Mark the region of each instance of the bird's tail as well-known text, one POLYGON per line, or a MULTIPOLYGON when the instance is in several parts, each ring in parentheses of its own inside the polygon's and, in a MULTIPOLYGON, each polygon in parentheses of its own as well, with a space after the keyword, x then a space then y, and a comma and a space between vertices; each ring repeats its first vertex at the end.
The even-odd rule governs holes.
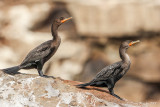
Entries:
POLYGON ((21 69, 20 68, 19 66, 15 66, 13 67, 2 69, 2 71, 6 73, 11 75, 20 74, 20 72, 17 72, 21 69))
POLYGON ((76 85, 77 87, 82 88, 90 85, 90 83, 86 83, 82 84, 76 85))

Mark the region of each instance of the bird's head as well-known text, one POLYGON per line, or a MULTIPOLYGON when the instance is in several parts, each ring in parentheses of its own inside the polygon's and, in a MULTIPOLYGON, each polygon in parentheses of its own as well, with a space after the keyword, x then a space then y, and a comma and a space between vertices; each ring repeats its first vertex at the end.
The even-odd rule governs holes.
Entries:
POLYGON ((122 41, 121 47, 127 49, 131 46, 135 44, 140 42, 140 40, 133 41, 131 40, 127 40, 123 42, 122 41))
POLYGON ((59 18, 54 20, 54 24, 58 26, 59 26, 63 23, 73 18, 71 17, 67 18, 61 17, 59 18))

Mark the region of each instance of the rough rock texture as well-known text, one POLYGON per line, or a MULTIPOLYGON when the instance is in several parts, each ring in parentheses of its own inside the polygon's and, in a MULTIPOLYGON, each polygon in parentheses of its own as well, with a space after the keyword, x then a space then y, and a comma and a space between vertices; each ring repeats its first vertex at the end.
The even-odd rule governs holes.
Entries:
POLYGON ((125 101, 120 101, 114 97, 110 95, 107 91, 102 91, 105 89, 95 88, 91 87, 87 89, 80 89, 75 87, 74 85, 79 84, 79 82, 63 80, 59 78, 54 79, 52 78, 43 78, 36 75, 33 75, 21 74, 13 76, 6 74, 4 74, 1 70, 0 73, 0 99, 1 107, 52 107, 65 107, 69 106, 70 107, 95 107, 99 106, 114 107, 135 107, 142 106, 155 105, 152 103, 144 104, 136 103, 125 101))
MULTIPOLYGON (((29 51, 45 41, 52 39, 50 31, 50 26, 54 17, 64 16, 66 17, 73 16, 73 20, 66 23, 61 26, 58 31, 59 36, 62 38, 62 42, 57 52, 44 66, 43 71, 45 74, 57 76, 68 80, 75 80, 85 82, 89 81, 105 66, 120 60, 119 58, 118 49, 121 42, 127 39, 135 40, 140 39, 141 43, 132 47, 127 51, 131 59, 132 64, 129 72, 115 85, 115 92, 127 99, 133 101, 159 101, 160 97, 160 53, 160 28, 159 24, 160 16, 160 4, 159 0, 86 0, 62 0, 55 0, 57 1, 49 0, 44 1, 42 0, 26 0, 28 1, 20 0, 1 0, 0 5, 0 69, 13 66, 20 64, 29 51)), ((20 72, 24 72, 34 74, 38 72, 33 69, 31 70, 20 70, 20 72)))
POLYGON ((136 35, 139 31, 148 31, 159 32, 160 28, 159 24, 160 20, 160 13, 159 15, 160 9, 160 4, 159 0, 120 0, 122 1, 116 0, 90 0, 86 3, 85 0, 77 0, 77 2, 72 2, 68 3, 68 8, 71 13, 75 18, 76 26, 78 30, 76 31, 82 35, 97 36, 95 37, 104 36, 111 36, 118 37, 124 35, 124 34, 128 36, 136 35), (77 8, 77 11, 74 10, 77 8), (151 22, 150 18, 151 19, 153 20, 151 22))

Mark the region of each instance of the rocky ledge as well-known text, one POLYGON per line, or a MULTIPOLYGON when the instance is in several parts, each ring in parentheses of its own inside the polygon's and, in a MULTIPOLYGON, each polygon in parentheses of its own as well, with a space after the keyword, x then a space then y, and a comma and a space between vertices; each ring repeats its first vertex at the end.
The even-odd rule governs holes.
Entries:
POLYGON ((20 74, 14 75, 14 76, 3 73, 3 71, 0 71, 0 101, 1 107, 53 107, 98 107, 102 106, 109 107, 123 107, 152 106, 152 105, 156 106, 156 103, 135 103, 127 101, 121 101, 118 99, 112 96, 108 93, 108 90, 100 88, 93 87, 89 87, 85 89, 76 88, 75 85, 80 83, 81 82, 65 80, 58 78, 52 79, 54 78, 44 78, 37 75, 25 74, 20 74))

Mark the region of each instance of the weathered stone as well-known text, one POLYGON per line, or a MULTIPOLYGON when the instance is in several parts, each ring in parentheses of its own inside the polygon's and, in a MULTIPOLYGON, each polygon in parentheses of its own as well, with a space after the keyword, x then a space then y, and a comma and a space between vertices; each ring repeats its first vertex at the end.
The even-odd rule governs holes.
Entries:
POLYGON ((5 74, 1 71, 0 72, 0 99, 1 107, 4 107, 8 106, 13 107, 22 107, 26 106, 33 107, 53 107, 78 106, 82 106, 80 107, 88 106, 86 107, 95 106, 105 106, 109 107, 114 106, 131 107, 143 105, 141 102, 141 104, 135 103, 133 104, 127 101, 121 101, 114 97, 109 94, 107 93, 109 92, 99 91, 102 89, 98 88, 89 87, 89 89, 83 89, 77 88, 73 85, 79 84, 79 82, 63 80, 58 78, 55 79, 51 78, 44 78, 34 75, 30 75, 20 74, 13 76, 5 74))
POLYGON ((120 2, 116 0, 106 0, 108 1, 100 0, 91 0, 87 2, 87 3, 81 0, 76 1, 78 2, 69 2, 67 6, 69 10, 75 19, 77 30, 79 34, 87 36, 92 36, 101 37, 99 36, 121 37, 124 35, 130 36, 135 35, 141 30, 146 31, 158 32, 160 29, 159 23, 160 21, 160 15, 157 13, 160 13, 160 5, 159 0, 153 0, 155 1, 149 0, 121 0, 120 2), (152 19, 152 21, 149 20, 152 19), (77 9, 76 11, 74 10, 77 9))

